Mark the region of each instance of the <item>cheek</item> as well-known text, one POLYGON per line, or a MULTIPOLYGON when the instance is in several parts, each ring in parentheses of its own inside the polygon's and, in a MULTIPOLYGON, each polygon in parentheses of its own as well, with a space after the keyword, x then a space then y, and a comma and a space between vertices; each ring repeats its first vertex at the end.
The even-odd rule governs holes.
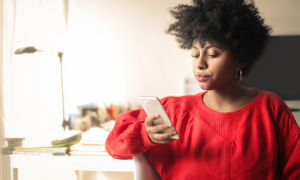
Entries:
POLYGON ((196 72, 198 68, 196 62, 194 60, 192 63, 192 68, 194 75, 195 73, 196 72))
POLYGON ((227 77, 235 76, 235 65, 229 61, 220 61, 218 62, 217 62, 213 64, 211 64, 212 70, 213 71, 215 76, 227 77))

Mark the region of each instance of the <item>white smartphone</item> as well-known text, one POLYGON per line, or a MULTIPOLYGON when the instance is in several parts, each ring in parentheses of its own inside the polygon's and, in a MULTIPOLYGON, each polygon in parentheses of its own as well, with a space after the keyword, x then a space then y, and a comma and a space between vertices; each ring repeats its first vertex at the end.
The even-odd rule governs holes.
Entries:
MULTIPOLYGON (((148 116, 156 114, 159 114, 160 116, 159 118, 153 121, 153 124, 157 125, 162 124, 170 123, 173 125, 172 128, 169 128, 163 131, 164 132, 170 132, 175 130, 177 132, 174 126, 166 112, 163 106, 160 101, 157 97, 145 96, 141 96, 138 98, 140 103, 148 116)), ((179 137, 179 135, 177 134, 171 137, 173 139, 178 139, 179 137)))

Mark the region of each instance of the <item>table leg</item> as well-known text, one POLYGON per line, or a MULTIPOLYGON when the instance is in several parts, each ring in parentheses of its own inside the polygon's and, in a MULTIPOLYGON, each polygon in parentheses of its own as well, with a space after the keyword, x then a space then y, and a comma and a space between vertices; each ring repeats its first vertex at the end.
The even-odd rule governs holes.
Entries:
POLYGON ((18 180, 18 170, 17 168, 13 168, 11 160, 11 157, 8 155, 2 155, 2 174, 3 172, 2 176, 3 180, 18 180))
POLYGON ((78 170, 75 171, 77 176, 77 180, 82 180, 82 171, 78 170))

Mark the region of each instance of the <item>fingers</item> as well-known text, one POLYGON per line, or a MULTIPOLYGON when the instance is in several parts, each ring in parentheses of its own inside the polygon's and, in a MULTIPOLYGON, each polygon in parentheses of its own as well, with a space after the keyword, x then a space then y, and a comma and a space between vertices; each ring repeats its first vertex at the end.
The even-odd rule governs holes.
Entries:
POLYGON ((160 143, 160 144, 164 143, 168 143, 173 141, 176 139, 171 139, 172 136, 177 134, 177 132, 176 131, 172 131, 170 132, 161 134, 157 133, 153 135, 153 142, 156 143, 160 143))
POLYGON ((159 117, 158 113, 157 115, 152 115, 146 118, 145 121, 146 130, 151 141, 155 143, 168 143, 174 141, 174 139, 169 138, 177 134, 176 130, 172 131, 164 132, 163 131, 173 127, 172 124, 168 123, 168 124, 155 125, 154 126, 153 121, 159 118, 159 117))
POLYGON ((153 121, 159 118, 159 115, 157 114, 149 116, 145 119, 145 125, 148 126, 153 126, 153 124, 154 126, 153 121))
POLYGON ((163 124, 157 125, 153 124, 153 121, 159 118, 160 117, 157 113, 156 115, 152 115, 148 117, 145 119, 145 123, 148 134, 151 133, 157 133, 165 130, 173 126, 171 125, 173 124, 163 124))
POLYGON ((158 133, 163 131, 167 129, 172 127, 172 124, 162 124, 160 125, 156 125, 150 126, 149 131, 151 131, 153 133, 158 133))

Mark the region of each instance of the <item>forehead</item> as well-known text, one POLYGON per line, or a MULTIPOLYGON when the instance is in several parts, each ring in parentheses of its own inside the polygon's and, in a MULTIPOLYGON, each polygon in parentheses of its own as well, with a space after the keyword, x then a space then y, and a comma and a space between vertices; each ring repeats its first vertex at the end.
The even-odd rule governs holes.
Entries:
POLYGON ((193 43, 192 49, 196 49, 195 50, 199 49, 203 49, 211 47, 216 47, 220 49, 224 49, 227 47, 223 44, 215 41, 208 41, 206 40, 205 42, 201 42, 198 40, 194 40, 193 43))

